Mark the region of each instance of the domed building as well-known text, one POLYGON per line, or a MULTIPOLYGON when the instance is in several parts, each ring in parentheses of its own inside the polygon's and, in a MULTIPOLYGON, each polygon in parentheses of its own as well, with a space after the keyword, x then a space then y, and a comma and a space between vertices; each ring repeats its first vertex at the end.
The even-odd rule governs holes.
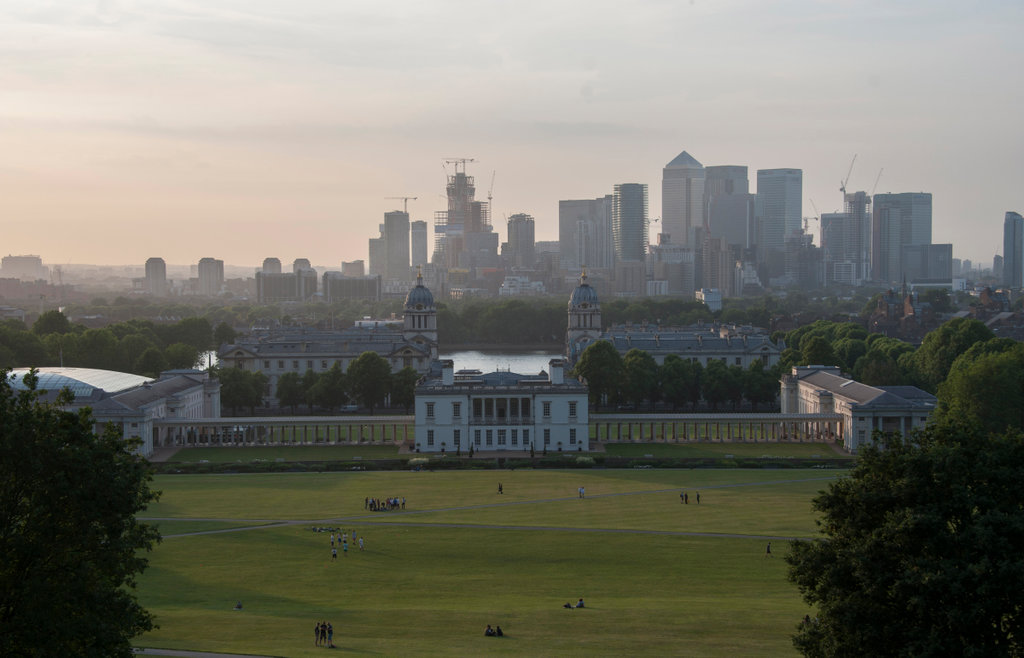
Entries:
POLYGON ((587 283, 587 276, 585 270, 581 275, 579 285, 574 289, 568 304, 568 323, 566 337, 566 357, 570 366, 576 362, 583 350, 601 337, 601 321, 600 304, 596 290, 587 283))
POLYGON ((344 372, 360 354, 369 351, 375 352, 390 363, 392 373, 410 367, 421 373, 427 372, 432 361, 438 358, 437 311, 432 292, 423 285, 422 274, 418 274, 416 285, 407 294, 401 320, 359 320, 353 327, 337 330, 298 328, 258 329, 236 339, 235 343, 221 346, 217 354, 222 366, 262 372, 269 380, 268 401, 276 405, 277 380, 282 375, 293 371, 303 376, 308 370, 320 374, 337 364, 344 372))

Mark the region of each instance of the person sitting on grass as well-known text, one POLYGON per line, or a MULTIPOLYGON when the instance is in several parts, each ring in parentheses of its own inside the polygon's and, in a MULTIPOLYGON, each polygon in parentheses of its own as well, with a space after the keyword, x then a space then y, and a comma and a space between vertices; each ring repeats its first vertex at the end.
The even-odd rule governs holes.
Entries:
POLYGON ((495 635, 499 637, 503 637, 505 635, 504 634, 500 626, 500 625, 496 627, 495 635))
POLYGON ((572 609, 573 606, 572 606, 571 602, 567 602, 567 603, 563 605, 563 608, 570 609, 572 609))
POLYGON ((579 608, 583 608, 585 607, 583 598, 580 598, 574 607, 579 608))
POLYGON ((489 637, 494 635, 495 637, 496 633, 489 623, 486 627, 485 632, 485 636, 489 637))

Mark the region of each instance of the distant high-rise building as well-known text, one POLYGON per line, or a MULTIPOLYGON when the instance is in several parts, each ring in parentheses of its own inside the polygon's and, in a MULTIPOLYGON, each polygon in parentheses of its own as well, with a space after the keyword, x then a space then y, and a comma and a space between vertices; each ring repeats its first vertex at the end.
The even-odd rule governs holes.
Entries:
POLYGON ((704 224, 705 216, 705 187, 706 173, 703 165, 684 150, 663 168, 662 193, 662 233, 668 234, 672 243, 691 247, 695 246, 695 230, 704 224))
POLYGON ((280 274, 282 271, 282 264, 279 258, 273 257, 269 257, 264 259, 261 270, 264 274, 280 274))
POLYGON ((931 245, 932 223, 932 195, 928 193, 901 193, 897 194, 876 194, 872 200, 871 263, 871 277, 874 281, 884 283, 900 283, 904 274, 901 259, 902 248, 908 245, 931 245))
POLYGON ((903 271, 903 278, 909 283, 936 282, 951 282, 953 277, 952 256, 953 248, 952 244, 924 244, 922 245, 904 245, 901 249, 901 259, 903 271))
POLYGON ((2 258, 0 272, 4 278, 12 278, 27 281, 45 280, 48 276, 50 270, 42 264, 41 257, 36 255, 9 255, 2 258))
POLYGON ((292 269, 293 273, 298 273, 307 270, 312 270, 311 263, 308 258, 298 258, 293 261, 293 265, 292 269))
POLYGON ((166 265, 164 260, 158 257, 148 258, 145 264, 145 274, 146 290, 148 294, 157 297, 164 297, 167 293, 166 265))
POLYGON ((489 203, 475 200, 475 179, 465 173, 466 160, 449 161, 454 164, 454 174, 448 176, 446 191, 448 202, 448 210, 435 212, 435 247, 433 262, 450 269, 474 267, 481 258, 492 263, 497 261, 497 239, 486 236, 470 237, 476 234, 492 233, 489 203), (489 252, 493 243, 493 255, 489 252))
POLYGON ((643 261, 646 255, 648 239, 648 208, 647 185, 636 183, 615 184, 612 202, 612 229, 616 261, 643 261))
POLYGON ((384 235, 386 255, 385 275, 387 279, 395 281, 404 281, 410 278, 409 262, 410 258, 410 223, 408 213, 403 211, 394 211, 385 213, 384 224, 384 235))
POLYGON ((535 244, 535 221, 533 217, 527 214, 517 213, 509 217, 507 226, 509 251, 510 260, 513 267, 532 269, 536 263, 535 244))
POLYGON ((705 167, 706 177, 704 195, 704 207, 708 232, 710 237, 723 239, 728 245, 737 245, 745 249, 753 246, 756 242, 754 214, 755 197, 749 193, 748 169, 744 166, 725 165, 705 167))
POLYGON ((370 238, 368 241, 368 275, 386 277, 387 254, 386 251, 386 241, 384 235, 384 225, 380 223, 379 228, 380 236, 376 238, 370 238))
POLYGON ((1019 213, 1011 211, 1005 213, 1004 224, 1003 257, 1003 284, 1012 288, 1021 288, 1024 284, 1024 217, 1019 213))
POLYGON ((198 294, 205 296, 216 296, 220 294, 224 281, 224 261, 207 257, 201 259, 198 263, 197 273, 198 275, 198 294))
POLYGON ((826 213, 821 215, 821 236, 826 285, 836 283, 857 286, 870 277, 870 249, 871 199, 864 191, 845 194, 846 206, 844 213, 826 213))
POLYGON ((341 275, 348 277, 361 277, 365 276, 365 263, 362 259, 349 262, 342 262, 341 275))
POLYGON ((994 278, 998 281, 1003 281, 1003 273, 1004 261, 1002 255, 996 254, 993 258, 993 263, 992 274, 994 278))
POLYGON ((585 200, 559 200, 559 240, 561 269, 577 275, 583 268, 612 270, 614 263, 615 255, 612 227, 612 194, 600 198, 585 200))
POLYGON ((429 263, 428 244, 428 227, 426 221, 419 220, 410 222, 410 227, 411 245, 410 249, 411 257, 411 265, 415 267, 420 267, 429 263))
POLYGON ((769 276, 778 276, 784 272, 786 238, 802 231, 802 169, 765 169, 757 171, 757 185, 755 209, 759 231, 757 242, 759 261, 768 265, 769 276))
POLYGON ((671 237, 664 234, 658 234, 658 245, 651 245, 650 249, 653 281, 664 281, 666 285, 666 293, 670 295, 679 295, 690 298, 696 288, 695 283, 695 254, 693 249, 671 243, 671 237))

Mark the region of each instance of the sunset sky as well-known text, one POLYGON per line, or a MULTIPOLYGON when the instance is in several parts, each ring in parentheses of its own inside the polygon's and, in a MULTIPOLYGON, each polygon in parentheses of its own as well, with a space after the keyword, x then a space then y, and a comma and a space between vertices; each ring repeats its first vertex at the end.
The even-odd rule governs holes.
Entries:
POLYGON ((840 208, 839 184, 857 153, 849 188, 870 191, 883 168, 877 192, 931 191, 934 198, 933 242, 953 242, 955 256, 989 265, 1001 246, 1004 211, 1024 208, 1024 2, 742 0, 374 2, 252 0, 146 1, 4 0, 0 10, 0 253, 39 254, 46 263, 139 264, 152 255, 182 265, 210 255, 235 265, 259 264, 267 255, 337 268, 343 260, 363 259, 384 213, 402 205, 383 197, 408 195, 411 218, 428 220, 445 207, 443 159, 471 157, 479 198, 485 198, 493 175, 494 225, 505 240, 505 217, 521 211, 536 217, 538 239, 557 240, 558 200, 601 197, 622 181, 649 184, 651 217, 661 216, 661 168, 683 149, 707 165, 747 165, 754 192, 757 168, 794 167, 804 170, 804 216, 840 208))

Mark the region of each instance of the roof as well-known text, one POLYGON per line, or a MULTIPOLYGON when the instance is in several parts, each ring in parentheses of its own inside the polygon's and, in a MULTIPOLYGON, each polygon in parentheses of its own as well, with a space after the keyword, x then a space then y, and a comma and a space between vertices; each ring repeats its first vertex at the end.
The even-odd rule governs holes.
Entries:
POLYGON ((665 167, 696 168, 703 168, 702 164, 694 158, 688 153, 688 152, 683 151, 670 162, 665 167))
MULTIPOLYGON (((38 381, 36 388, 41 391, 59 391, 67 387, 78 398, 89 398, 118 393, 155 381, 151 378, 133 374, 99 369, 64 367, 45 367, 37 369, 38 381)), ((27 390, 23 380, 30 370, 29 368, 18 368, 11 371, 10 381, 15 390, 27 390)))
POLYGON ((452 385, 443 384, 439 369, 433 368, 429 374, 416 386, 417 392, 471 390, 475 392, 498 390, 508 391, 513 389, 537 391, 585 392, 588 388, 584 384, 570 377, 564 379, 562 384, 552 384, 547 372, 542 372, 536 375, 527 375, 505 371, 495 371, 488 373, 479 373, 479 371, 468 371, 463 375, 456 375, 452 385))
POLYGON ((930 409, 936 405, 936 396, 914 386, 900 386, 878 387, 870 386, 828 371, 816 370, 800 377, 800 380, 820 389, 853 402, 856 406, 867 409, 920 407, 930 409))

